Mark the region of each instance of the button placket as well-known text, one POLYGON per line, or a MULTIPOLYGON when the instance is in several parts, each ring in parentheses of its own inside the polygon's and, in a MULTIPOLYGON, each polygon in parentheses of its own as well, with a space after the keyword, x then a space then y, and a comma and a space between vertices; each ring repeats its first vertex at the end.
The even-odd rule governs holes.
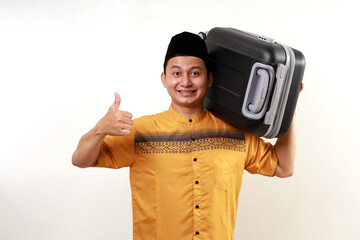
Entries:
POLYGON ((194 197, 193 201, 194 207, 193 211, 194 213, 194 223, 193 227, 195 236, 199 236, 200 232, 199 231, 201 225, 200 221, 200 214, 201 216, 200 207, 200 196, 201 198, 200 189, 201 185, 200 184, 200 178, 199 180, 200 172, 198 161, 199 161, 196 155, 196 151, 194 151, 196 148, 197 141, 196 140, 196 123, 193 119, 189 119, 190 126, 189 126, 191 130, 190 138, 191 152, 192 158, 191 158, 193 166, 194 191, 194 197))

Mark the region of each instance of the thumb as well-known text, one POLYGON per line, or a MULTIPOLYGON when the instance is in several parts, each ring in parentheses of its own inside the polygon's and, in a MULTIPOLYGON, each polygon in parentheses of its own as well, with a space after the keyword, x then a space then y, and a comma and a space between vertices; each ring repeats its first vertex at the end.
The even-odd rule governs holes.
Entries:
POLYGON ((113 107, 117 110, 118 110, 121 102, 121 99, 118 93, 116 92, 114 93, 115 99, 113 105, 113 107))

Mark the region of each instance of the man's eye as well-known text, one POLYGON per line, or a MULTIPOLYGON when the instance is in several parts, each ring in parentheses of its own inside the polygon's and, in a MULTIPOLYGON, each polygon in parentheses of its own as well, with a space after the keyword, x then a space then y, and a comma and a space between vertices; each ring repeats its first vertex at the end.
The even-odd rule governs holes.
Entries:
POLYGON ((173 75, 178 76, 180 76, 180 72, 174 72, 173 75))
POLYGON ((197 76, 201 73, 197 72, 192 72, 191 76, 192 75, 193 76, 197 76))

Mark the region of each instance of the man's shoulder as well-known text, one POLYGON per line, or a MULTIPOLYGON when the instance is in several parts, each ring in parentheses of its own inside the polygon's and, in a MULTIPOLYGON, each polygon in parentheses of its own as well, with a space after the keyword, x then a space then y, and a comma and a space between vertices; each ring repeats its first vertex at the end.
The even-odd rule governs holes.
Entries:
POLYGON ((206 114, 206 119, 209 121, 216 122, 216 126, 222 126, 226 128, 231 128, 229 129, 235 128, 226 121, 216 115, 215 115, 211 112, 209 110, 205 110, 206 114))
POLYGON ((225 120, 220 117, 217 116, 210 112, 211 111, 206 110, 207 116, 210 121, 214 122, 212 125, 225 130, 225 128, 227 132, 231 132, 233 133, 240 134, 247 138, 256 138, 256 136, 254 136, 248 133, 242 129, 240 129, 232 125, 225 120))
POLYGON ((166 113, 167 111, 157 113, 148 115, 144 115, 135 119, 134 120, 134 125, 139 126, 148 126, 160 121, 164 121, 165 118, 166 120, 166 113))

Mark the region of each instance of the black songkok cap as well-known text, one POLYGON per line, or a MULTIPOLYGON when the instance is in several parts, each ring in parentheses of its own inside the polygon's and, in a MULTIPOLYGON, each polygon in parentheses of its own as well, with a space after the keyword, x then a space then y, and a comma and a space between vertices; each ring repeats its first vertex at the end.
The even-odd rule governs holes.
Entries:
POLYGON ((164 72, 168 61, 169 60, 174 57, 179 56, 194 56, 200 58, 205 62, 205 66, 208 67, 208 54, 206 45, 204 40, 199 36, 195 34, 187 32, 183 32, 174 36, 173 36, 168 46, 167 52, 165 57, 164 66, 164 72))

